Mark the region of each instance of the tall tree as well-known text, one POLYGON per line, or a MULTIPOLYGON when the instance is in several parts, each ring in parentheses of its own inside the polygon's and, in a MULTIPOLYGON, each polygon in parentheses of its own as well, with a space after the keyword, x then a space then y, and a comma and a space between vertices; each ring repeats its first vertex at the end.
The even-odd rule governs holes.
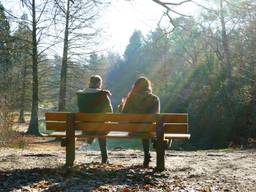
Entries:
POLYGON ((70 13, 70 3, 74 1, 71 0, 67 0, 67 4, 65 14, 66 15, 65 22, 64 42, 63 50, 62 63, 60 78, 60 82, 59 97, 58 109, 59 111, 63 111, 65 110, 66 90, 67 72, 68 53, 68 49, 69 45, 68 43, 69 39, 69 31, 70 13))
POLYGON ((32 70, 33 78, 32 89, 33 87, 32 96, 32 102, 31 117, 28 130, 27 132, 28 134, 39 135, 38 122, 38 49, 37 32, 37 28, 36 9, 36 4, 35 0, 32 0, 31 4, 32 16, 32 70))
POLYGON ((90 48, 93 38, 96 36, 97 32, 93 25, 99 13, 100 5, 105 1, 81 0, 76 1, 70 0, 65 0, 59 1, 55 0, 56 7, 60 16, 65 18, 64 25, 65 25, 64 30, 64 42, 63 49, 62 64, 60 78, 59 100, 58 107, 58 111, 64 111, 66 104, 66 92, 67 80, 68 62, 71 58, 71 56, 78 55, 82 54, 80 50, 85 48, 87 51, 89 46, 90 48))
POLYGON ((39 55, 38 50, 39 42, 42 37, 44 27, 41 26, 39 30, 39 25, 46 10, 49 0, 45 0, 41 1, 39 6, 35 0, 21 0, 23 5, 30 11, 32 19, 31 23, 32 33, 32 101, 31 116, 29 126, 27 132, 29 134, 36 135, 40 135, 38 124, 38 114, 39 100, 38 85, 39 87, 38 78, 38 73, 39 55))
POLYGON ((11 102, 6 100, 10 100, 10 96, 11 85, 10 87, 11 79, 12 64, 11 59, 11 44, 10 27, 8 19, 6 17, 5 13, 5 9, 1 3, 0 1, 0 49, 0 92, 2 97, 3 95, 4 102, 10 103, 11 102))
MULTIPOLYGON (((17 75, 14 75, 18 78, 15 81, 19 88, 18 87, 19 90, 17 96, 18 108, 20 112, 19 117, 19 122, 24 124, 25 120, 24 113, 26 108, 27 110, 29 105, 30 106, 27 101, 27 93, 30 93, 29 89, 31 89, 31 85, 29 80, 31 73, 31 63, 32 65, 31 55, 32 45, 31 40, 32 34, 27 22, 28 19, 26 14, 23 14, 19 23, 18 28, 15 32, 13 36, 13 58, 16 68, 17 75)), ((31 99, 28 100, 31 102, 31 99)))

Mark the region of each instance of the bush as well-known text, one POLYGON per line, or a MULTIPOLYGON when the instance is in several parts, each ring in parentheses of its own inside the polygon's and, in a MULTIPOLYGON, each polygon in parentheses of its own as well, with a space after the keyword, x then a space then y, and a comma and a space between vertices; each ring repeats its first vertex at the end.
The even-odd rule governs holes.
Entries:
POLYGON ((13 132, 12 128, 14 124, 14 117, 10 110, 9 111, 8 103, 5 98, 0 98, 0 145, 6 145, 10 139, 11 138, 12 138, 14 134, 14 130, 13 132))
POLYGON ((9 106, 10 106, 6 100, 2 98, 0 98, 0 147, 7 147, 7 146, 11 147, 24 148, 27 144, 25 143, 27 143, 23 136, 15 131, 13 128, 15 123, 14 121, 15 117, 14 113, 11 111, 9 106))

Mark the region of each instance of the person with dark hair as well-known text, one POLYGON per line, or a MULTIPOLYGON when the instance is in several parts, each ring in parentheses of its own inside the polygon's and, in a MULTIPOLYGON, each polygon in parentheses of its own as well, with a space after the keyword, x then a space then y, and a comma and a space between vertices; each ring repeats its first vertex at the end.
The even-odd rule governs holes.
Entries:
MULTIPOLYGON (((77 92, 78 107, 80 112, 89 113, 104 113, 113 112, 113 110, 111 102, 109 96, 112 94, 107 90, 103 90, 102 87, 102 78, 98 75, 94 75, 90 77, 89 86, 89 87, 84 89, 77 92)), ((106 138, 98 138, 99 145, 101 152, 102 159, 102 163, 107 163, 108 161, 107 149, 106 142, 106 138)), ((92 132, 84 131, 85 134, 107 134, 108 132, 101 133, 96 132, 92 132)), ((88 144, 93 142, 93 138, 91 138, 87 140, 88 144)))
MULTIPOLYGON (((158 97, 152 93, 152 88, 151 83, 146 77, 142 76, 137 79, 131 90, 128 94, 126 98, 123 99, 121 105, 120 103, 119 108, 120 112, 125 113, 149 114, 160 113, 160 101, 158 97)), ((143 139, 142 141, 144 153, 144 160, 143 164, 144 168, 149 166, 150 158, 149 145, 150 147, 150 140, 148 139, 143 139)))

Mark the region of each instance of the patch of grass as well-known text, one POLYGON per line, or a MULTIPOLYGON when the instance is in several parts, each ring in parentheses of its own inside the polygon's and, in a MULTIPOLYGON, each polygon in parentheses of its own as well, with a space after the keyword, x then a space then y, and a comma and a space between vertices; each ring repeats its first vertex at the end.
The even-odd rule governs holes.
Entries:
POLYGON ((14 133, 8 135, 8 138, 6 138, 0 142, 0 147, 9 147, 13 148, 24 149, 28 146, 28 142, 27 138, 22 135, 22 134, 16 132, 12 132, 14 133))
POLYGON ((18 133, 14 130, 15 120, 15 114, 11 111, 10 111, 6 105, 0 105, 0 147, 11 147, 24 149, 28 144, 28 143, 25 138, 22 134, 18 133))
POLYGON ((8 143, 8 147, 16 148, 21 149, 25 149, 28 145, 28 143, 27 139, 23 136, 19 134, 17 134, 12 141, 8 143))

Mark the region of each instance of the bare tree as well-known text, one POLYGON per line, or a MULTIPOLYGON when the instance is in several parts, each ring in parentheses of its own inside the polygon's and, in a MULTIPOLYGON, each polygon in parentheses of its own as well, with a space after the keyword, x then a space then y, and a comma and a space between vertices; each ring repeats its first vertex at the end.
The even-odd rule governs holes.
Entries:
POLYGON ((32 102, 31 117, 28 130, 27 133, 29 134, 36 135, 40 135, 38 127, 38 104, 39 100, 38 93, 38 85, 39 87, 38 80, 38 63, 39 63, 38 59, 39 55, 38 50, 38 45, 40 38, 42 35, 42 30, 45 28, 39 28, 39 24, 41 21, 43 14, 44 13, 49 2, 49 0, 45 0, 40 2, 40 7, 38 6, 37 5, 35 0, 21 0, 23 5, 27 8, 28 8, 31 13, 32 21, 31 23, 32 27, 32 78, 33 76, 32 85, 32 102))
MULTIPOLYGON (((68 63, 74 63, 67 61, 73 57, 82 54, 81 50, 88 50, 88 47, 92 46, 92 41, 95 45, 94 39, 99 31, 93 25, 99 13, 101 6, 104 1, 84 0, 72 1, 74 0, 64 0, 60 1, 55 0, 55 4, 57 9, 56 13, 58 14, 55 18, 56 21, 62 21, 65 17, 63 24, 65 25, 64 32, 64 40, 62 62, 60 81, 59 99, 58 108, 59 111, 65 111, 66 101, 67 77, 68 63)), ((59 26, 59 22, 57 22, 59 26)))
POLYGON ((65 24, 64 41, 63 52, 62 63, 60 79, 60 84, 59 99, 58 110, 60 111, 64 111, 65 107, 66 89, 67 69, 68 51, 68 44, 69 30, 70 12, 70 5, 71 1, 73 4, 73 1, 69 0, 67 0, 67 6, 66 11, 64 11, 66 16, 65 20, 65 24))

